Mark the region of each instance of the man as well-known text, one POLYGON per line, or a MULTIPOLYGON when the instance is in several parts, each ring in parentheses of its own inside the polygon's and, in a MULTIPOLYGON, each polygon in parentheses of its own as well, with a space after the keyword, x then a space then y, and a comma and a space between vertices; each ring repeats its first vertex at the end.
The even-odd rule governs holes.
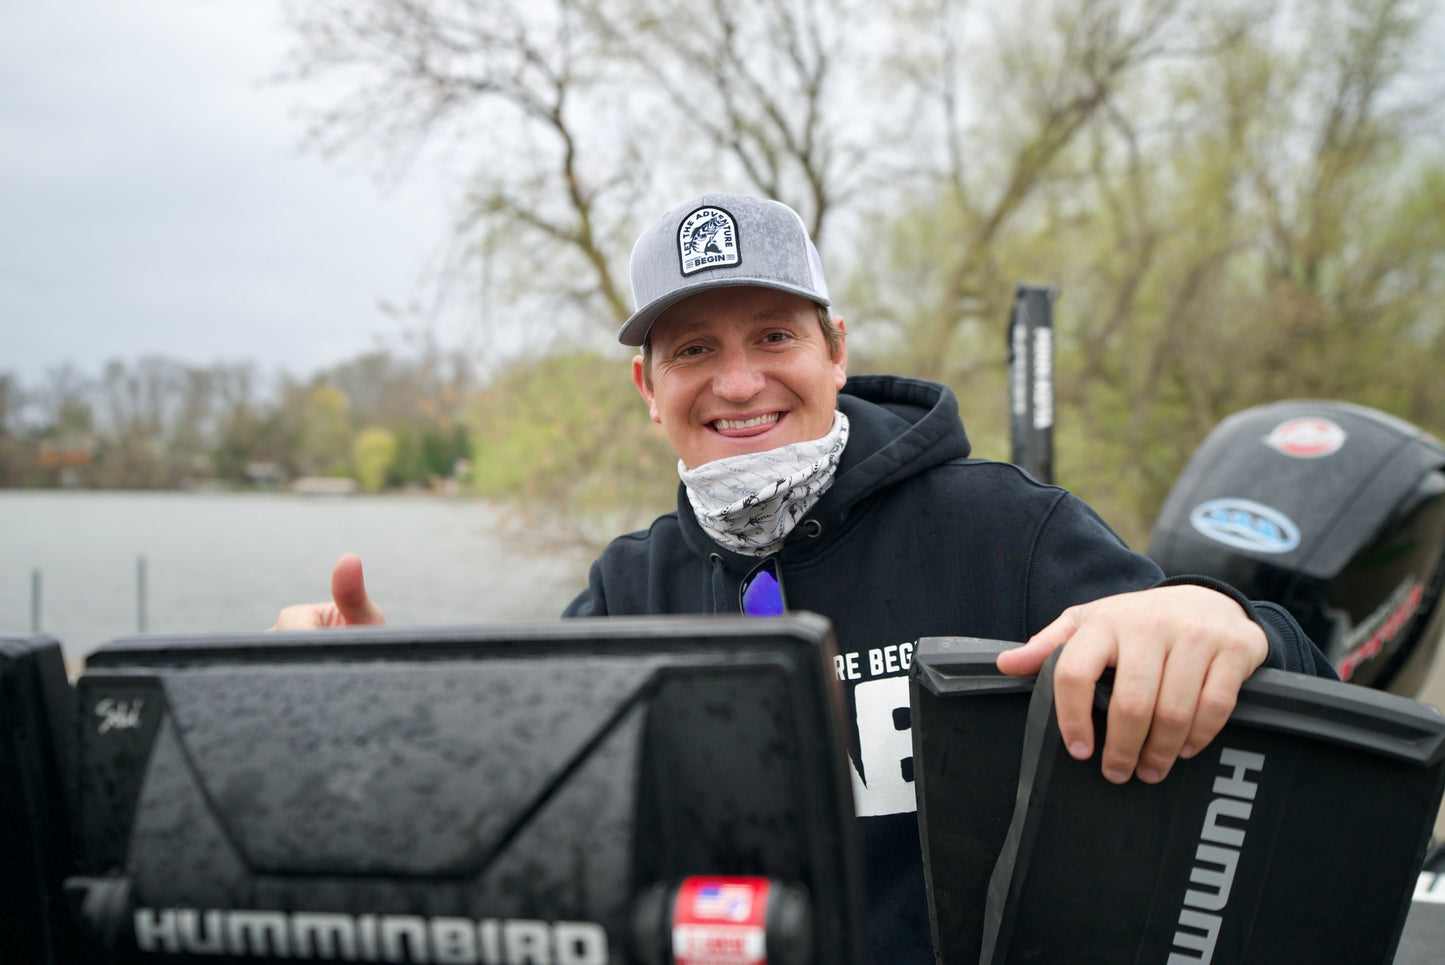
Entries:
MULTIPOLYGON (((744 196, 707 194, 669 212, 637 241, 629 266, 637 311, 620 330, 619 341, 643 350, 632 362, 633 382, 679 457, 679 507, 644 531, 616 539, 592 566, 588 588, 568 606, 565 616, 739 612, 740 584, 764 561, 774 562, 791 608, 818 612, 833 620, 840 656, 836 667, 852 719, 850 756, 864 853, 871 961, 932 963, 913 789, 900 761, 910 756, 907 673, 913 641, 932 634, 1028 641, 997 660, 1006 674, 1034 675, 1052 650, 1068 642, 1055 670, 1059 727, 1070 753, 1083 760, 1095 752, 1091 713, 1094 684, 1107 667, 1116 670, 1100 767, 1110 781, 1160 782, 1178 758, 1192 756, 1214 738, 1229 716, 1242 683, 1261 664, 1330 676, 1329 665, 1285 612, 1272 604, 1251 604, 1230 588, 1208 579, 1165 579, 1153 562, 1133 552, 1081 501, 1008 465, 972 459, 953 393, 940 385, 884 376, 847 378, 846 323, 831 315, 820 260, 799 216, 782 204, 744 196)), ((287 608, 277 626, 305 627, 380 620, 362 585, 359 560, 347 556, 333 575, 333 603, 287 608)))

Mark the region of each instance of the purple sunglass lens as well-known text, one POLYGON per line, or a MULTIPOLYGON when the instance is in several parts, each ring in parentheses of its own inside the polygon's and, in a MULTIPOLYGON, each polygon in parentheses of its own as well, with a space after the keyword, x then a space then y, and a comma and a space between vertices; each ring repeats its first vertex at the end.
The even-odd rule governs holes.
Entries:
POLYGON ((763 569, 754 574, 742 589, 742 610, 745 615, 758 617, 781 616, 784 611, 781 587, 773 572, 763 569))

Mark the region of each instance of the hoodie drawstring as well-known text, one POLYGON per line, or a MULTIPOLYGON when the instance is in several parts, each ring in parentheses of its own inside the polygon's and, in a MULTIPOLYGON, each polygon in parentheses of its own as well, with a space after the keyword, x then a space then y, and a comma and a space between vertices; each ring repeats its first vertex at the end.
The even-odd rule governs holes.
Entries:
POLYGON ((729 603, 731 595, 728 591, 726 573, 721 555, 714 553, 710 553, 709 560, 712 565, 711 576, 713 607, 713 614, 737 612, 735 607, 729 603))

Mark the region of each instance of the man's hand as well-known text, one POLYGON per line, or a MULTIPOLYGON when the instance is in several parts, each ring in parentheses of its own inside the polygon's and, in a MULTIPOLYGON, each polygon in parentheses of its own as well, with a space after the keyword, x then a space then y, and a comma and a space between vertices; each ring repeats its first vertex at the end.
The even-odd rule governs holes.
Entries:
POLYGON ((1085 760, 1094 750, 1092 708, 1095 685, 1106 668, 1115 667, 1101 766, 1107 780, 1123 784, 1132 774, 1148 784, 1164 779, 1178 757, 1192 758, 1220 732, 1234 708, 1241 685, 1269 655, 1266 634, 1232 598, 1202 586, 1176 585, 1107 597, 1069 609, 1022 646, 998 655, 997 665, 1006 675, 1036 675, 1047 657, 1061 644, 1069 643, 1054 668, 1055 703, 1062 737, 1071 756, 1085 760))
POLYGON ((321 629, 353 625, 386 624, 381 610, 370 600, 365 590, 361 561, 355 554, 345 554, 338 561, 333 571, 331 589, 333 600, 329 602, 293 605, 282 609, 272 630, 300 630, 321 629))

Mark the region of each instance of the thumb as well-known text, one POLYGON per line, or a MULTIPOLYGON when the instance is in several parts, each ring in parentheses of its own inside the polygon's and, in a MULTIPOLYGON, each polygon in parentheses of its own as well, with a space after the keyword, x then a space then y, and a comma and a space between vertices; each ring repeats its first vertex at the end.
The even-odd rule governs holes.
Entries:
POLYGON ((382 624, 386 622, 381 610, 371 601, 365 589, 361 561, 357 555, 347 553, 339 559, 333 571, 331 589, 333 600, 340 615, 346 625, 382 624))

